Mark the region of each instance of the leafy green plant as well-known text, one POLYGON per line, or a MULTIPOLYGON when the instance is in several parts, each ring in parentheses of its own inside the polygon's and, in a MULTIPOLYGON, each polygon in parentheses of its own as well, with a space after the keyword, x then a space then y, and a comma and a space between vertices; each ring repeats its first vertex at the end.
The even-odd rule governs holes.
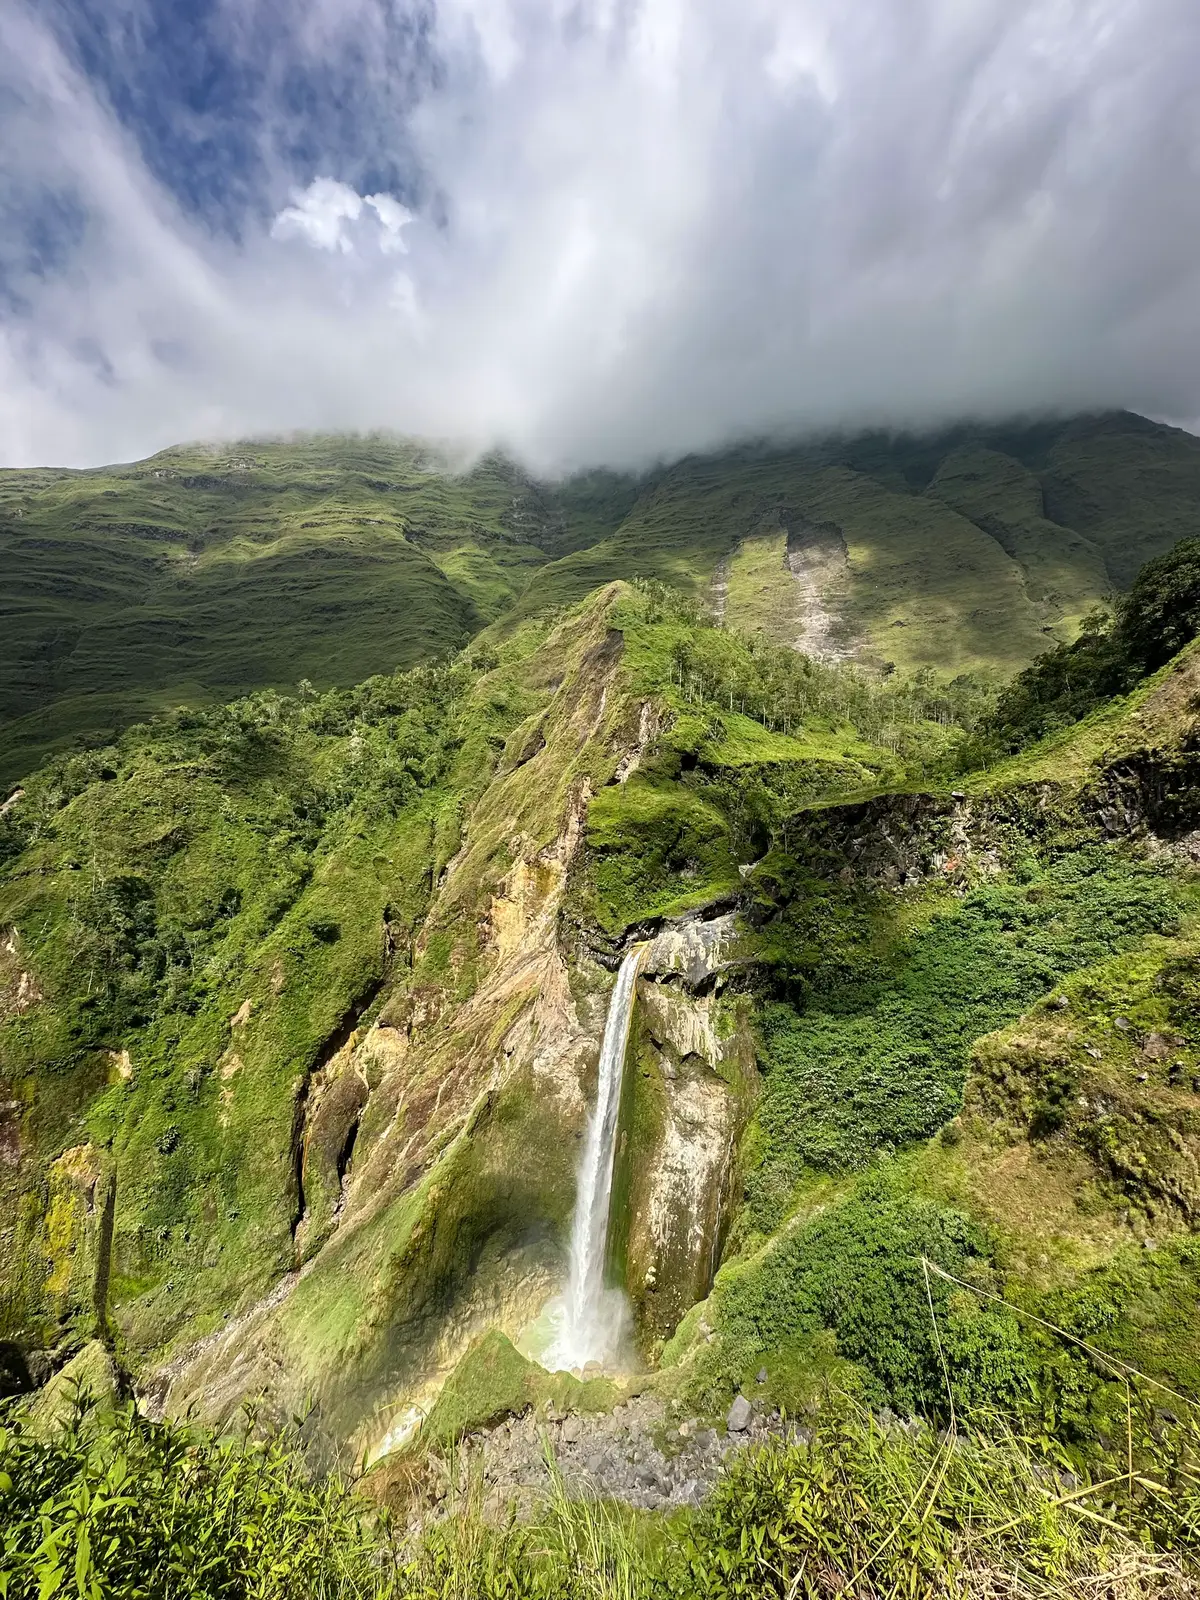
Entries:
MULTIPOLYGON (((940 1436, 927 1427, 881 1426, 867 1413, 843 1403, 807 1443, 776 1443, 739 1456, 691 1529, 682 1549, 676 1591, 710 1600, 774 1596, 818 1600, 834 1592, 873 1600, 1000 1593, 1013 1596, 1086 1596, 1098 1590, 1128 1597, 1189 1593, 1188 1561, 1162 1557, 1138 1527, 1122 1521, 1113 1503, 1116 1484, 1083 1484, 1062 1476, 1012 1434, 965 1436, 953 1428, 940 1436)), ((1168 1491, 1177 1502, 1193 1491, 1168 1491)), ((1189 1534, 1194 1557, 1195 1522, 1189 1534)))
POLYGON ((154 1425, 127 1408, 111 1427, 94 1424, 86 1409, 76 1411, 66 1428, 45 1439, 30 1431, 9 1408, 0 1433, 0 1595, 6 1600, 49 1600, 55 1596, 99 1600, 328 1600, 364 1600, 395 1592, 397 1567, 384 1531, 336 1478, 310 1482, 299 1457, 282 1439, 216 1439, 182 1428, 154 1425))
MULTIPOLYGON (((882 1171, 864 1180, 850 1198, 817 1214, 806 1226, 794 1226, 746 1262, 732 1264, 718 1279, 708 1311, 718 1335, 693 1356, 686 1371, 686 1392, 704 1408, 718 1410, 767 1353, 802 1336, 833 1332, 839 1356, 859 1364, 875 1402, 888 1402, 906 1414, 944 1410, 946 1371, 931 1316, 930 1291, 923 1263, 927 1257, 957 1274, 988 1275, 992 1242, 965 1214, 911 1194, 892 1175, 882 1171)), ((955 1315, 946 1283, 937 1282, 932 1293, 940 1318, 954 1322, 953 1377, 963 1400, 1010 1409, 1031 1381, 1021 1344, 1003 1313, 955 1315)))
POLYGON ((1139 1477, 1074 1478, 1009 1430, 969 1435, 882 1420, 833 1390, 824 1396, 812 1428, 738 1453, 701 1509, 653 1519, 569 1486, 549 1452, 547 1487, 517 1520, 512 1509, 485 1502, 478 1473, 452 1459, 447 1465, 453 1487, 435 1499, 440 1509, 402 1537, 388 1515, 336 1478, 315 1479, 303 1466, 296 1436, 218 1438, 190 1427, 147 1422, 128 1409, 104 1426, 84 1407, 49 1437, 30 1431, 7 1406, 0 1431, 0 1594, 7 1600, 486 1600, 760 1600, 848 1594, 872 1600, 1002 1593, 1016 1600, 1104 1593, 1124 1597, 1186 1595, 1197 1549, 1196 1429, 1182 1424, 1139 1477))

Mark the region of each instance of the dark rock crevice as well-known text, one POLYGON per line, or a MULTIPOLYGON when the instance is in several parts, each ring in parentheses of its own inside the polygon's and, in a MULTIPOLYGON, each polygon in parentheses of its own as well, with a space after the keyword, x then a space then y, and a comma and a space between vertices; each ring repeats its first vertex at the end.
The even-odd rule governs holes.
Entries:
MULTIPOLYGON (((291 1163, 293 1187, 293 1209, 290 1227, 293 1243, 309 1212, 306 1194, 306 1159, 310 1130, 310 1110, 314 1084, 349 1044, 354 1033, 381 993, 388 976, 387 971, 367 987, 351 1006, 333 1031, 326 1039, 299 1086, 295 1097, 291 1138, 291 1163)), ((364 1083, 360 1102, 354 1109, 351 1122, 342 1135, 336 1151, 336 1163, 339 1181, 348 1168, 362 1108, 368 1096, 364 1083)))

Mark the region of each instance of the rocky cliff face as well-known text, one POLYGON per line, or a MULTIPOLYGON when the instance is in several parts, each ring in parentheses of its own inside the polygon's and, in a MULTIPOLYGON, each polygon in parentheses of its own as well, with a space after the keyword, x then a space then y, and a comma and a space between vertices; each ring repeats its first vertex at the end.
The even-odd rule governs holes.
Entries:
POLYGON ((649 1354, 671 1333, 684 1313, 707 1293, 720 1258, 736 1173, 738 1144, 754 1098, 754 1048, 746 999, 727 987, 746 961, 734 912, 708 918, 697 912, 663 929, 652 942, 641 967, 635 1016, 627 1061, 611 1233, 613 1267, 631 1299, 638 1341, 649 1354))
MULTIPOLYGON (((208 972, 177 1010, 76 1052, 63 972, 49 964, 37 921, 57 880, 79 872, 62 817, 6 903, 0 949, 0 1067, 21 1087, 0 1101, 0 1231, 41 1319, 75 1342, 107 1327, 151 1407, 223 1422, 253 1398, 269 1420, 315 1405, 307 1428, 315 1454, 378 1452, 404 1439, 483 1331, 519 1340, 562 1284, 580 1151, 614 969, 633 940, 646 942, 627 1057, 610 1228, 611 1272, 628 1292, 640 1357, 716 1412, 765 1365, 764 1312, 726 1341, 736 1297, 781 1312, 770 1365, 797 1321, 777 1292, 781 1262, 886 1154, 906 1161, 967 1102, 928 1182, 1003 1227, 1006 1161, 1044 1178, 1054 1160, 1076 1163, 1175 1234, 1195 1225, 1194 931, 1181 921, 1185 890, 1158 883, 1195 861, 1195 653, 1185 655, 1106 730, 1091 722, 1053 750, 940 791, 887 785, 888 764, 865 747, 782 735, 724 701, 698 709, 671 677, 684 628, 616 589, 519 645, 503 644, 465 672, 438 777, 405 806, 341 813, 282 911, 238 953, 210 944, 208 972), (1092 999, 1040 1013, 1050 987, 1147 934, 1176 941, 1100 1038, 1092 999), (32 1104, 65 1084, 59 1125, 32 1104), (946 1169, 968 1151, 972 1191, 946 1169)), ((205 832, 163 774, 118 779, 128 812, 148 819, 138 855, 106 903, 131 964, 146 885, 189 906, 204 887, 220 926, 257 911, 200 873, 244 848, 246 885, 270 876, 260 798, 241 832, 205 832), (152 810, 165 793, 193 833, 152 810)), ((336 748, 356 786, 372 780, 357 712, 336 748)), ((77 799, 83 831, 119 790, 100 775, 77 799)), ((817 1318, 809 1268, 792 1265, 796 1305, 817 1318)), ((382 762, 403 739, 407 705, 374 752, 382 762)), ((216 787, 212 831, 233 802, 216 787)))
MULTIPOLYGON (((580 1137, 590 1101, 610 979, 603 967, 563 941, 560 913, 594 791, 629 779, 656 727, 655 713, 629 692, 622 678, 622 643, 600 608, 555 633, 531 669, 543 702, 505 744, 494 779, 471 811, 415 944, 412 966, 384 988, 372 1022, 348 1032, 297 1093, 295 1267, 250 1311, 182 1352, 147 1384, 163 1411, 225 1418, 244 1398, 260 1396, 269 1413, 286 1414, 315 1399, 314 1432, 374 1449, 403 1435, 476 1334, 490 1325, 516 1337, 561 1283, 580 1137)), ((753 1069, 749 1031, 738 1002, 720 992, 736 964, 734 918, 693 919, 655 939, 640 987, 634 1091, 625 1112, 623 1183, 636 1224, 622 1240, 643 1341, 659 1339, 711 1282, 753 1069)))

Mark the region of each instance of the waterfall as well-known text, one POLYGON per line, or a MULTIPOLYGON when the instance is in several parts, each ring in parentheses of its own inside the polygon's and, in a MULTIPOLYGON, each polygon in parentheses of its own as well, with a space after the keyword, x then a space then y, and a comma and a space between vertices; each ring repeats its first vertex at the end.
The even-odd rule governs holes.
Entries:
POLYGON ((614 1356, 623 1330, 624 1298, 618 1291, 606 1291, 604 1281, 610 1203, 625 1053, 638 969, 645 947, 639 944, 625 955, 609 1005, 600 1056, 597 1100, 588 1123, 580 1168, 572 1230, 568 1284, 557 1315, 556 1337, 543 1362, 549 1368, 580 1369, 592 1360, 603 1362, 614 1356))

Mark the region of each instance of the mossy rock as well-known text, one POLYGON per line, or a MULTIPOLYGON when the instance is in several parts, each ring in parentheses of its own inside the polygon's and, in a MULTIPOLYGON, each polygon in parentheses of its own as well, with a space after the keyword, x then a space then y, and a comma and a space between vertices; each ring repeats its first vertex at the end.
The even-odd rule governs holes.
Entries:
POLYGON ((114 1414, 119 1394, 119 1376, 111 1354, 99 1340, 93 1340, 84 1346, 38 1393, 29 1404, 26 1420, 30 1430, 46 1438, 66 1428, 76 1413, 86 1411, 95 1421, 108 1422, 114 1414))
POLYGON ((521 1355, 502 1331, 491 1329, 469 1349, 448 1378, 420 1433, 424 1443, 447 1443, 472 1430, 487 1427, 527 1409, 535 1400, 535 1364, 521 1355))
POLYGON ((520 1415, 533 1408, 545 1407, 561 1415, 573 1410, 596 1412, 610 1408, 620 1398, 616 1384, 606 1379, 580 1380, 565 1372, 550 1373, 522 1355, 502 1332, 492 1328, 471 1346, 450 1375, 421 1430, 419 1438, 424 1445, 446 1445, 469 1432, 493 1426, 509 1417, 520 1415))

